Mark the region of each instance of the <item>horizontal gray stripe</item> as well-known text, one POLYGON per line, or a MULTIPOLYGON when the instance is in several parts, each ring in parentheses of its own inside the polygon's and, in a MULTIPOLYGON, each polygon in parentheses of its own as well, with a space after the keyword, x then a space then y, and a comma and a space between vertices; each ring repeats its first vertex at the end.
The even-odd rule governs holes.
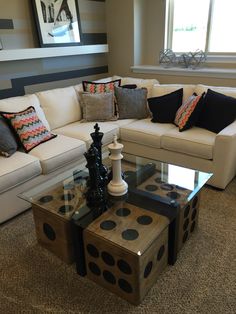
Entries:
POLYGON ((11 19, 0 19, 0 29, 14 29, 13 20, 11 19))

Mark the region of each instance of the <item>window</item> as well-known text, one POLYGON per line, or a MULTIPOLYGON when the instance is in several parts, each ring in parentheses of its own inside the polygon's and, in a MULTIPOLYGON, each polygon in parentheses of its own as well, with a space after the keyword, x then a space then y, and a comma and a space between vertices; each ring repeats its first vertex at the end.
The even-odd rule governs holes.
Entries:
POLYGON ((166 10, 167 23, 166 24, 166 42, 165 47, 171 49, 175 52, 183 52, 194 51, 198 49, 205 51, 208 54, 236 54, 236 20, 235 16, 236 8, 236 0, 166 0, 167 5, 166 10))

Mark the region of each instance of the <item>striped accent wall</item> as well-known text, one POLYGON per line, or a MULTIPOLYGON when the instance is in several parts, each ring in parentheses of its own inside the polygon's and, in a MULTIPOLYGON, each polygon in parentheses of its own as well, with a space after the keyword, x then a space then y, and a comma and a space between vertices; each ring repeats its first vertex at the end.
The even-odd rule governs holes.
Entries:
MULTIPOLYGON (((60 57, 56 57, 28 60, 0 62, 0 99, 32 93, 39 91, 78 84, 83 80, 90 80, 108 76, 108 62, 106 53, 99 54, 83 55, 60 57)), ((7 5, 7 1, 1 11, 0 28, 0 38, 2 43, 3 49, 21 49, 38 47, 36 26, 33 17, 33 13, 29 0, 11 0, 14 4, 7 5), (11 16, 11 20, 4 18, 11 16)), ((105 1, 77 0, 79 8, 83 45, 107 44, 105 5, 105 1)))

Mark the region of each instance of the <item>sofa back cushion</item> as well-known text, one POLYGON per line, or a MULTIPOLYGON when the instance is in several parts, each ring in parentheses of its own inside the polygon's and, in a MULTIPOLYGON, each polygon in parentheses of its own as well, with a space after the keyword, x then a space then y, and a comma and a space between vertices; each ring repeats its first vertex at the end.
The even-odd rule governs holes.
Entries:
POLYGON ((71 87, 52 89, 54 90, 49 90, 36 93, 39 99, 42 108, 50 125, 51 129, 55 129, 76 121, 81 120, 81 110, 78 99, 75 89, 71 85, 71 87))
POLYGON ((0 111, 7 112, 19 112, 24 110, 31 106, 33 106, 39 118, 47 129, 50 130, 49 122, 47 120, 43 110, 42 109, 40 105, 39 100, 34 93, 33 95, 29 95, 14 97, 8 98, 0 100, 0 111))
POLYGON ((145 79, 141 78, 127 77, 113 76, 113 80, 120 79, 121 79, 121 86, 126 85, 134 84, 137 85, 137 88, 147 88, 147 93, 148 91, 147 97, 151 97, 152 91, 152 87, 153 89, 154 84, 159 84, 159 81, 155 79, 145 79))
MULTIPOLYGON (((188 84, 155 84, 152 89, 152 93, 151 97, 158 97, 171 93, 180 89, 183 88, 183 103, 187 101, 187 100, 193 93, 196 85, 188 84)), ((201 92, 200 95, 202 94, 201 92)))
POLYGON ((199 95, 203 93, 204 92, 206 93, 208 89, 212 89, 211 90, 225 95, 228 96, 236 98, 236 87, 230 87, 214 86, 210 86, 199 84, 197 84, 195 89, 194 91, 199 95))

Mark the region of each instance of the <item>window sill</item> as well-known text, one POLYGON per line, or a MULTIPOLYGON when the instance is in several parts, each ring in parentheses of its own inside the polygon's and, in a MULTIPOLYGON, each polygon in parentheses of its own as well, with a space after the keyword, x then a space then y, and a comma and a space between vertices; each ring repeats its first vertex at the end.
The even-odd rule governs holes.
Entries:
POLYGON ((236 77, 236 69, 211 68, 207 68, 201 67, 196 69, 172 67, 166 68, 160 66, 142 65, 137 65, 131 67, 132 72, 137 73, 159 74, 163 75, 180 76, 195 76, 219 78, 226 78, 235 79, 236 77))
POLYGON ((81 55, 85 54, 108 53, 108 47, 107 43, 102 45, 91 45, 71 46, 63 47, 41 48, 34 48, 22 49, 18 49, 0 50, 0 62, 4 61, 25 60, 30 59, 44 58, 64 56, 81 55))

